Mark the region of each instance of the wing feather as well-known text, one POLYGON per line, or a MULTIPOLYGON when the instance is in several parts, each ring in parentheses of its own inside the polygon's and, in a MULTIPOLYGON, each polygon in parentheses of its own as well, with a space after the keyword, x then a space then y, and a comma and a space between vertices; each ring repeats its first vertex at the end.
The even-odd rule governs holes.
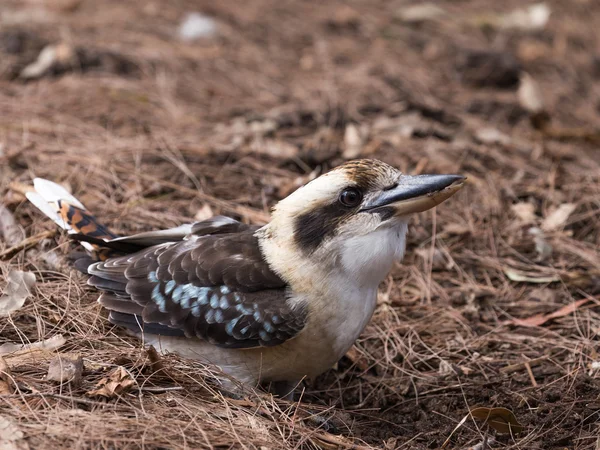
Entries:
POLYGON ((230 233, 214 233, 214 223, 206 227, 196 226, 197 230, 211 230, 211 233, 190 234, 182 241, 162 244, 144 249, 136 253, 93 264, 89 270, 91 284, 106 291, 99 301, 111 311, 110 318, 115 323, 133 329, 167 335, 181 335, 200 338, 215 345, 230 348, 246 348, 277 345, 293 337, 303 329, 307 313, 305 305, 293 305, 288 301, 286 283, 271 270, 263 258, 253 228, 237 226, 229 220, 221 223, 230 233))

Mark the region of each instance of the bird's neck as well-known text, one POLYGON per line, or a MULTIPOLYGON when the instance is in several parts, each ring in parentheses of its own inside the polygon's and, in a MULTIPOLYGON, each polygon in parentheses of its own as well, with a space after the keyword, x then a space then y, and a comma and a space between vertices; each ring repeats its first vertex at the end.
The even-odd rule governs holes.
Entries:
POLYGON ((277 228, 270 224, 258 231, 257 235, 262 253, 272 269, 287 282, 295 292, 327 292, 337 289, 337 284, 342 283, 345 288, 359 290, 374 290, 389 272, 394 262, 402 259, 404 252, 407 227, 406 223, 398 223, 397 226, 383 228, 367 234, 341 239, 328 243, 326 247, 307 254, 298 248, 291 234, 278 232, 277 228))

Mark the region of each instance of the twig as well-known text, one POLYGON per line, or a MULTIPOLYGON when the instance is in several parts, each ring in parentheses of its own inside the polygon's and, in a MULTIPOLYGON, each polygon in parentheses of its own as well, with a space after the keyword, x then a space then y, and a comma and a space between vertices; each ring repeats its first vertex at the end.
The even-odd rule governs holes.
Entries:
POLYGON ((525 362, 524 365, 527 371, 531 381, 533 387, 537 387, 537 383, 533 374, 531 366, 529 362, 525 362))
POLYGON ((543 356, 541 357, 509 365, 500 369, 500 372, 507 374, 515 372, 521 370, 527 366, 528 366, 530 371, 532 367, 539 365, 542 361, 547 360, 550 356, 543 356))
POLYGON ((10 258, 22 250, 26 250, 33 247, 43 240, 55 236, 57 230, 50 230, 38 234, 25 239, 18 244, 14 246, 7 249, 0 253, 0 260, 5 260, 10 258))
POLYGON ((356 450, 371 450, 373 447, 369 447, 355 444, 352 442, 348 441, 340 436, 338 436, 328 433, 323 432, 323 433, 314 434, 313 438, 323 441, 327 443, 337 445, 343 448, 348 448, 356 450))
POLYGON ((158 387, 141 387, 137 388, 139 391, 153 393, 161 393, 175 391, 183 390, 183 388, 184 387, 180 386, 160 387, 156 386, 158 387))

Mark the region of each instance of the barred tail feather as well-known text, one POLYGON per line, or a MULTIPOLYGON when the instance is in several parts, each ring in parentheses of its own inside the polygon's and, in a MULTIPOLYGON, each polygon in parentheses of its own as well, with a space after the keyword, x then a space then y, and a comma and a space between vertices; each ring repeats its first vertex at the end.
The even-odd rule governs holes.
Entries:
MULTIPOLYGON (((110 232, 105 226, 99 223, 96 219, 85 207, 82 203, 61 186, 51 181, 39 178, 34 178, 34 191, 26 193, 28 200, 42 212, 59 226, 71 234, 79 234, 101 240, 109 240, 118 237, 114 233, 110 232)), ((98 252, 100 247, 88 242, 81 242, 86 249, 91 252, 98 252)))

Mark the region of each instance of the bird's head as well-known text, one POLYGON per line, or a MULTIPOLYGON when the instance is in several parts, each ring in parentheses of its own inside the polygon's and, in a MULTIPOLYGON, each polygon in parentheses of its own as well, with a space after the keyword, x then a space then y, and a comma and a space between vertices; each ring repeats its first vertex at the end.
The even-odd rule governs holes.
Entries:
POLYGON ((272 221, 266 228, 266 237, 275 242, 280 251, 287 251, 312 260, 320 259, 332 261, 353 276, 383 278, 395 260, 401 259, 404 251, 408 216, 434 207, 450 197, 464 185, 465 177, 458 175, 407 175, 387 164, 377 160, 363 159, 348 162, 313 180, 279 202, 273 210, 272 221))

